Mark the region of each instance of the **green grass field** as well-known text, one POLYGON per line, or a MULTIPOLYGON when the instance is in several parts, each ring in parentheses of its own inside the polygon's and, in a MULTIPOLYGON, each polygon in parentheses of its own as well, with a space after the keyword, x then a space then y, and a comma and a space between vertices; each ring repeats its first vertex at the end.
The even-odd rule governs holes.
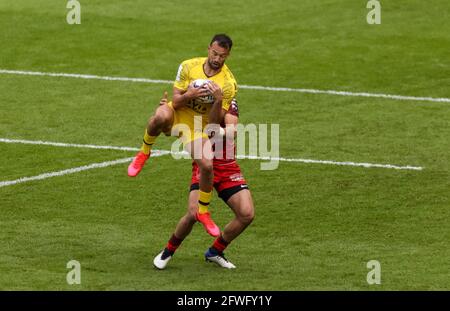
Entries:
MULTIPOLYGON (((136 179, 126 177, 127 163, 62 176, 0 187, 0 290, 446 290, 450 289, 450 228, 450 103, 241 89, 238 96, 242 123, 276 123, 280 125, 280 157, 424 167, 421 171, 283 162, 276 171, 261 171, 259 160, 240 160, 240 164, 252 190, 256 209, 256 220, 226 251, 227 256, 238 268, 232 272, 204 262, 203 254, 213 240, 197 224, 164 272, 153 269, 152 258, 164 247, 179 218, 186 212, 191 162, 165 156, 153 158, 136 179), (74 259, 81 263, 81 285, 66 284, 67 262, 74 259), (367 285, 367 261, 380 261, 382 285, 367 285)), ((227 62, 240 84, 389 94, 450 99, 450 29, 448 0, 412 0, 382 1, 382 25, 367 25, 366 1, 317 0, 313 1, 228 1, 224 2, 141 0, 115 1, 81 0, 81 25, 66 24, 66 1, 0 0, 0 69, 173 80, 181 60, 205 55, 208 42, 215 33, 226 32, 235 40, 232 55, 227 62)), ((0 73, 0 138, 109 146, 139 147, 146 122, 164 90, 171 90, 170 85, 9 74, 0 73)), ((0 182, 130 157, 136 152, 62 147, 0 142, 0 182)), ((215 195, 211 208, 218 224, 224 227, 233 214, 215 195)), ((155 148, 168 150, 174 140, 162 137, 155 148)))

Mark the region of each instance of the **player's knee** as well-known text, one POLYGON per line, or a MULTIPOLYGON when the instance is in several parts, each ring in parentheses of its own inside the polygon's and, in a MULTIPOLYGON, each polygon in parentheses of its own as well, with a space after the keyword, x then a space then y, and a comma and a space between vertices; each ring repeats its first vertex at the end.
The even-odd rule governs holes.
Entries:
POLYGON ((164 123, 164 119, 160 116, 159 115, 155 115, 151 117, 149 121, 149 127, 152 128, 160 128, 162 127, 164 123))
POLYGON ((254 209, 253 207, 249 205, 242 209, 239 214, 239 219, 243 224, 247 225, 251 224, 254 219, 255 216, 254 209))
POLYGON ((149 126, 153 128, 162 128, 160 129, 167 127, 167 126, 170 122, 170 115, 161 111, 158 111, 155 115, 150 118, 149 122, 149 126))

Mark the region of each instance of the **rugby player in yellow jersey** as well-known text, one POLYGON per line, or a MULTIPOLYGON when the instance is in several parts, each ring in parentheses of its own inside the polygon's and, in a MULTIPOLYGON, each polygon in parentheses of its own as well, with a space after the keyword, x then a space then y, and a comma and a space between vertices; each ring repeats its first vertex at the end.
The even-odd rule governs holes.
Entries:
POLYGON ((152 146, 162 131, 167 135, 174 132, 181 137, 185 147, 199 168, 199 191, 197 219, 209 234, 216 237, 220 235, 220 229, 211 218, 208 208, 211 199, 213 184, 213 154, 212 147, 207 134, 202 132, 207 124, 220 124, 229 108, 231 103, 237 92, 237 85, 232 73, 224 63, 227 58, 232 47, 232 41, 226 34, 218 34, 213 37, 208 48, 208 57, 190 59, 185 61, 180 65, 174 85, 172 101, 158 107, 155 113, 150 119, 146 128, 141 149, 128 167, 128 176, 133 177, 139 173, 150 156, 152 146), (193 82, 199 79, 209 80, 200 87, 194 87, 193 82), (201 119, 201 131, 196 131, 194 127, 196 117, 201 119), (204 98, 211 98, 209 102, 204 98))

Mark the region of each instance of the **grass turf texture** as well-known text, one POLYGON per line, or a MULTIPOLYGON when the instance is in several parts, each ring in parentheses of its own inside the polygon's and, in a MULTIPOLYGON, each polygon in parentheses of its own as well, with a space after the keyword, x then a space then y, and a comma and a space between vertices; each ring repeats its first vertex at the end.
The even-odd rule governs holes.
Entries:
MULTIPOLYGON (((256 222, 226 250, 229 258, 239 269, 227 272, 203 261, 202 254, 213 240, 197 224, 165 271, 154 271, 151 261, 164 245, 185 210, 191 163, 164 157, 152 159, 137 180, 126 177, 126 164, 0 188, 0 289, 75 289, 227 290, 382 289, 387 290, 448 289, 449 269, 448 231, 450 173, 449 161, 450 104, 260 91, 241 89, 239 96, 242 123, 280 123, 280 153, 283 157, 425 166, 424 171, 401 171, 293 163, 282 163, 277 171, 259 171, 259 161, 241 160, 241 165, 251 187, 256 205, 256 222), (82 285, 66 285, 66 263, 73 258, 82 263, 82 285), (381 261, 382 285, 374 287, 366 283, 367 261, 374 259, 381 261)), ((204 54, 213 32, 227 32, 236 41, 229 64, 240 84, 377 92, 417 96, 450 97, 450 67, 447 52, 450 48, 450 27, 443 12, 448 9, 447 1, 400 1, 382 3, 382 25, 368 26, 364 1, 316 1, 302 4, 297 1, 246 2, 230 1, 216 8, 221 15, 209 14, 201 1, 169 3, 165 1, 82 1, 82 25, 70 26, 65 23, 66 3, 58 1, 1 1, 0 6, 0 34, 2 41, 0 68, 7 69, 143 77, 172 80, 181 60, 204 54)), ((171 86, 61 78, 0 75, 0 137, 117 146, 139 146, 145 123, 163 91, 171 86)), ((133 152, 91 150, 1 143, 0 181, 132 156, 133 152)), ((223 227, 232 214, 216 196, 212 205, 215 220, 223 227)), ((162 137, 155 148, 168 149, 172 140, 162 137)))

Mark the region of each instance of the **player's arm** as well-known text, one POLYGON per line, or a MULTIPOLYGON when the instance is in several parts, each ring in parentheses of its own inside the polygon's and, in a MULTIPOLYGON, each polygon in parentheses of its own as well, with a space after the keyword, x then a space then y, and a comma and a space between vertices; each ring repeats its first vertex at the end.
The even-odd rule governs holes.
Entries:
POLYGON ((212 82, 205 84, 205 88, 214 98, 214 102, 211 109, 208 118, 209 116, 209 123, 212 124, 220 124, 224 117, 227 111, 222 108, 223 94, 223 93, 221 89, 216 83, 212 82))
POLYGON ((208 91, 204 88, 195 88, 191 85, 190 84, 186 90, 184 90, 179 88, 175 86, 173 89, 173 108, 176 109, 186 105, 191 100, 200 97, 208 95, 208 91))
POLYGON ((219 122, 217 123, 222 123, 227 113, 231 113, 237 116, 238 116, 238 112, 237 103, 235 97, 237 93, 237 87, 236 83, 234 79, 230 79, 225 82, 223 86, 223 89, 221 89, 222 98, 222 102, 221 104, 222 108, 220 112, 216 111, 214 112, 219 113, 219 122))
POLYGON ((230 131, 233 132, 234 137, 235 136, 237 135, 237 131, 238 117, 229 113, 226 113, 224 118, 225 124, 225 133, 230 132, 230 131))
POLYGON ((225 130, 228 131, 232 131, 234 132, 234 136, 236 136, 237 132, 237 126, 239 118, 239 113, 237 101, 234 97, 229 108, 229 109, 225 114, 224 118, 225 130))
POLYGON ((172 96, 173 108, 176 109, 177 109, 187 104, 190 100, 189 95, 187 92, 187 90, 183 90, 176 87, 174 87, 173 90, 173 98, 172 96))
MULTIPOLYGON (((237 134, 237 126, 239 117, 239 113, 236 99, 234 98, 233 98, 229 108, 228 110, 222 109, 223 113, 223 123, 225 127, 224 130, 222 126, 220 128, 221 135, 223 136, 231 132, 230 136, 227 135, 229 138, 232 134, 235 138, 237 134)), ((217 132, 217 127, 213 127, 209 129, 213 132, 217 132)), ((210 139, 213 136, 210 132, 209 135, 210 139)))
POLYGON ((187 62, 183 62, 179 67, 177 75, 175 81, 173 89, 173 101, 172 99, 173 108, 176 109, 184 106, 189 103, 189 101, 198 97, 207 95, 208 91, 203 88, 195 88, 188 82, 190 81, 189 66, 187 62))

